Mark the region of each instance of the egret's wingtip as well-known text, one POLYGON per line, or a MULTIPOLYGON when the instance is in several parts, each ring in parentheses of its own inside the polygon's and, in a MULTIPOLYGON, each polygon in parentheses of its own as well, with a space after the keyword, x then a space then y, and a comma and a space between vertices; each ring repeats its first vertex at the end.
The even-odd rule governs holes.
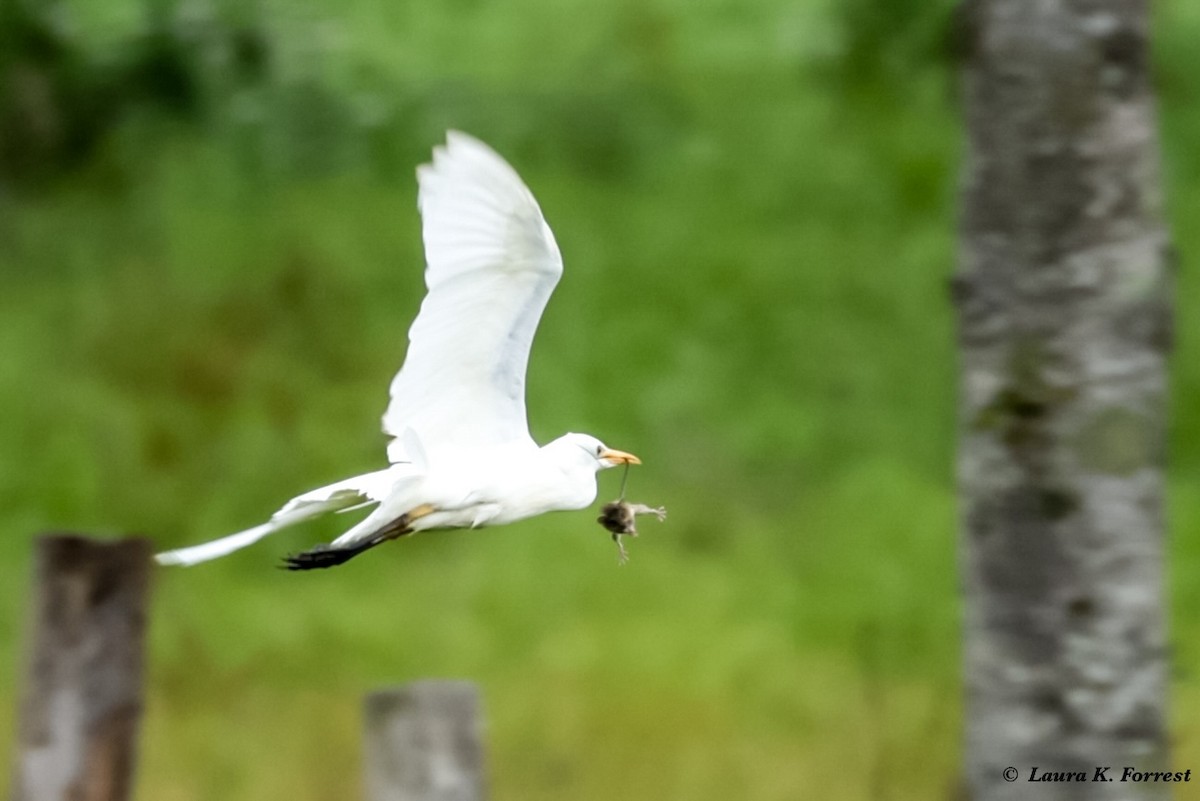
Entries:
POLYGON ((446 138, 446 144, 435 149, 435 162, 436 160, 436 150, 441 149, 444 153, 452 156, 457 155, 463 158, 480 158, 490 161, 500 161, 508 170, 512 169, 504 158, 494 149, 482 140, 464 132, 452 129, 447 131, 446 138))
POLYGON ((446 140, 447 146, 452 147, 463 144, 478 145, 483 145, 482 141, 477 138, 458 129, 448 129, 446 133, 446 140))

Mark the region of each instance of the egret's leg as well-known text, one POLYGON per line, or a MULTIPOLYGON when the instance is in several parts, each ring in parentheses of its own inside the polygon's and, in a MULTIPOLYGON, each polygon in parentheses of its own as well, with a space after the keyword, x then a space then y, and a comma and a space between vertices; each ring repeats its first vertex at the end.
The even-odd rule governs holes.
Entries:
POLYGON ((387 541, 412 533, 411 523, 437 510, 431 504, 421 504, 382 527, 368 539, 356 545, 334 547, 326 545, 321 545, 297 554, 286 556, 284 560, 284 567, 289 570, 304 570, 328 568, 339 565, 364 552, 387 541))

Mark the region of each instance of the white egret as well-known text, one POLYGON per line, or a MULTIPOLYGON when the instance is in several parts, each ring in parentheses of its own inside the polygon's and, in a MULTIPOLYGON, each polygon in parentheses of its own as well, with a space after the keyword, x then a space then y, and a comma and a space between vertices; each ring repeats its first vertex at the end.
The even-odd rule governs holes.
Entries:
POLYGON ((536 201, 512 167, 484 143, 452 130, 445 145, 434 149, 432 163, 418 168, 418 205, 422 217, 428 291, 409 333, 409 347, 402 367, 392 382, 382 429, 393 438, 387 448, 390 467, 307 492, 289 501, 265 523, 218 540, 157 555, 158 563, 190 565, 228 554, 281 529, 326 513, 375 504, 370 515, 329 544, 286 558, 287 567, 298 570, 333 566, 388 540, 421 530, 499 525, 552 511, 582 509, 595 501, 598 470, 641 461, 631 454, 608 448, 592 435, 569 433, 540 448, 529 435, 524 399, 526 370, 532 340, 542 312, 562 272, 561 253, 536 201))

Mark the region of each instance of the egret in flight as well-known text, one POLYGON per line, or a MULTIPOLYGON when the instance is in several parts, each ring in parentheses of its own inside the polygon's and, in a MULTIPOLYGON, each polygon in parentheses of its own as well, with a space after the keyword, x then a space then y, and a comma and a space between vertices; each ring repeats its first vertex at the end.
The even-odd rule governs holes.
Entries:
POLYGON ((596 499, 598 470, 641 462, 635 455, 609 448, 592 435, 568 433, 540 448, 529 435, 524 398, 526 372, 531 343, 543 310, 563 270, 559 249, 534 197, 510 165, 484 143, 459 132, 448 132, 446 145, 434 149, 432 163, 418 167, 418 198, 426 260, 427 294, 411 327, 406 357, 390 388, 390 402, 383 417, 383 431, 392 438, 386 452, 391 466, 311 491, 290 500, 264 524, 217 540, 156 555, 160 564, 192 565, 231 553, 281 529, 329 512, 374 505, 373 512, 332 542, 286 558, 286 567, 296 570, 331 567, 391 539, 427 529, 468 528, 504 524, 552 511, 584 509, 596 499))

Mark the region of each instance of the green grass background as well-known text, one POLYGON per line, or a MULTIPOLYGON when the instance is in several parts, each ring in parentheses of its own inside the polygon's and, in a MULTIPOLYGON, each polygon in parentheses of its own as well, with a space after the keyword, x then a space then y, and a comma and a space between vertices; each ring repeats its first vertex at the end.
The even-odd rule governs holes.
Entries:
MULTIPOLYGON (((306 526, 214 564, 157 574, 137 797, 143 801, 335 800, 360 797, 360 698, 366 690, 425 677, 471 678, 484 692, 490 779, 495 800, 952 798, 957 787, 961 716, 953 472, 956 366, 947 280, 953 268, 956 171, 961 142, 945 2, 659 0, 605 3, 542 0, 144 5, 134 0, 73 0, 60 6, 78 60, 64 72, 63 85, 89 87, 137 43, 168 41, 192 84, 188 113, 133 99, 74 164, 29 186, 0 183, 0 537, 0 752, 11 748, 33 535, 48 529, 144 534, 170 548, 254 525, 294 493, 383 465, 378 419, 424 288, 413 170, 450 126, 476 133, 509 157, 536 193, 563 249, 567 270, 535 341, 527 398, 535 438, 587 430, 645 460, 630 480, 630 497, 670 508, 667 523, 645 522, 625 568, 590 513, 560 514, 499 529, 418 536, 329 573, 294 575, 274 569, 280 554, 335 536, 348 519, 306 526), (230 67, 236 38, 253 68, 230 67)), ((1172 744, 1179 769, 1199 767, 1200 509, 1200 336, 1196 271, 1200 209, 1200 8, 1188 0, 1156 3, 1155 48, 1170 216, 1180 253, 1177 350, 1172 363, 1171 534, 1172 744)), ((617 494, 617 473, 601 476, 601 499, 617 494)))

